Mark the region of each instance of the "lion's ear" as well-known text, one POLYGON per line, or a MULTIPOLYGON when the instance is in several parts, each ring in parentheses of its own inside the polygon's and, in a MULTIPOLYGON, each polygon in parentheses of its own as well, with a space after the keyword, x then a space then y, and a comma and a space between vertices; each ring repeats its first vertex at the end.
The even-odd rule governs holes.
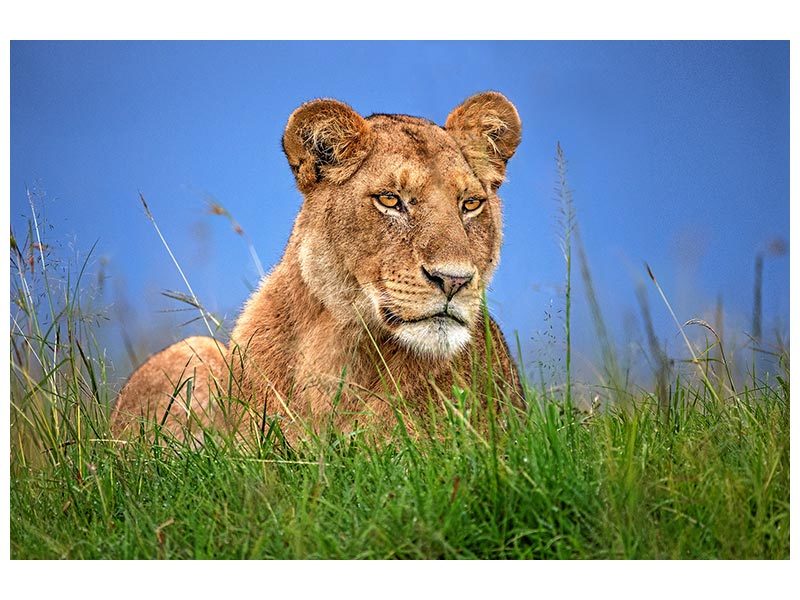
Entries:
POLYGON ((369 152, 371 130, 367 122, 349 106, 335 100, 321 99, 305 103, 294 111, 288 121, 283 138, 283 149, 296 178, 299 190, 305 194, 324 179, 338 185, 352 176, 369 152))
POLYGON ((514 153, 521 139, 521 122, 515 106, 501 94, 496 92, 485 92, 470 97, 452 111, 446 122, 445 129, 458 141, 467 160, 478 178, 493 189, 497 189, 504 180, 506 164, 514 153))

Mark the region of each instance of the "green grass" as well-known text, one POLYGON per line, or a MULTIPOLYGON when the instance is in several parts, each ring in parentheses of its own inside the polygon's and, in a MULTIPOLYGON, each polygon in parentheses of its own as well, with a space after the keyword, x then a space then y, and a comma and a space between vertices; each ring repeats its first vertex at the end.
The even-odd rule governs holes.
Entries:
MULTIPOLYGON (((580 417, 563 413, 559 404, 529 389, 529 414, 505 418, 496 429, 493 444, 449 410, 440 413, 441 435, 410 442, 398 431, 393 444, 378 447, 369 443, 365 433, 311 440, 300 449, 276 449, 272 443, 237 449, 214 437, 200 450, 154 447, 139 441, 122 447, 104 438, 105 420, 87 425, 89 411, 83 411, 84 426, 101 434, 77 440, 77 427, 69 427, 57 447, 41 439, 38 455, 21 443, 11 448, 11 558, 171 558, 486 559, 575 558, 789 558, 789 393, 787 385, 745 391, 739 401, 719 403, 684 386, 675 387, 670 422, 661 422, 649 396, 635 410, 580 417)), ((55 412, 68 412, 69 394, 55 412)), ((470 392, 453 394, 469 404, 470 392)))
POLYGON ((90 307, 83 303, 85 261, 77 265, 78 278, 55 277, 34 221, 24 242, 12 236, 10 557, 17 559, 202 559, 206 558, 359 559, 623 559, 789 559, 789 351, 781 351, 780 376, 727 389, 723 378, 671 376, 667 391, 625 390, 625 406, 612 404, 590 414, 579 412, 561 394, 528 385, 528 406, 524 415, 480 408, 472 390, 452 389, 447 402, 433 404, 439 432, 410 441, 399 423, 392 444, 372 445, 369 431, 312 438, 299 448, 287 448, 268 439, 242 448, 212 434, 200 450, 169 443, 158 447, 139 440, 120 445, 108 436, 108 407, 114 395, 107 381, 107 359, 94 338, 90 307), (483 409, 499 415, 488 430, 469 424, 481 422, 483 409))

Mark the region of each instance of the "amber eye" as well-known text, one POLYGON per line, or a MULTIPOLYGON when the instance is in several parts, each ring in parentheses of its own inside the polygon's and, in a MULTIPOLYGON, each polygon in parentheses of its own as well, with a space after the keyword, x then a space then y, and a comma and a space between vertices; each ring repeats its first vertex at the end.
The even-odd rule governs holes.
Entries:
POLYGON ((399 209, 400 207, 400 199, 397 195, 389 193, 379 194, 374 196, 378 203, 384 207, 388 208, 399 209))
POLYGON ((476 210, 483 204, 484 200, 479 198, 472 197, 468 199, 463 203, 462 208, 463 212, 471 212, 476 210))

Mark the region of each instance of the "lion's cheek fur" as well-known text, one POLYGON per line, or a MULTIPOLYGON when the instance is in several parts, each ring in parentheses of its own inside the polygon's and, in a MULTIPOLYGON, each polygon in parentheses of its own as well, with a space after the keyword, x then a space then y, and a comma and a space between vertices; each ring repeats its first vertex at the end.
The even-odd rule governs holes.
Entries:
POLYGON ((308 235, 298 247, 298 261, 303 285, 307 287, 310 294, 316 298, 334 317, 338 321, 343 323, 354 321, 353 301, 355 297, 354 283, 348 274, 334 258, 331 250, 326 244, 323 236, 308 235))

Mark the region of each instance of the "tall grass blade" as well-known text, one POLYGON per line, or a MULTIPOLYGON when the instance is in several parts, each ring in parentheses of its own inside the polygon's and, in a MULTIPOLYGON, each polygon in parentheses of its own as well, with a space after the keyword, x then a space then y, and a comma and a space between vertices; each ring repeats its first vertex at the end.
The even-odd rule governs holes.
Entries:
POLYGON ((215 336, 215 331, 210 325, 207 311, 203 309, 201 304, 193 290, 179 263, 173 253, 169 245, 161 232, 155 219, 151 212, 143 194, 139 192, 140 199, 144 207, 147 218, 149 219, 161 241, 178 271, 189 292, 191 299, 191 305, 197 308, 211 338, 215 336))
POLYGON ((692 357, 692 362, 698 366, 698 370, 707 389, 714 397, 716 401, 720 400, 719 396, 704 371, 693 346, 686 335, 684 328, 679 321, 673 310, 662 289, 655 277, 649 265, 645 263, 646 269, 650 278, 653 282, 678 329, 692 357))
POLYGON ((655 363, 656 381, 656 395, 660 412, 665 418, 669 418, 670 402, 670 397, 667 383, 670 370, 670 362, 665 352, 660 345, 654 328, 644 285, 640 284, 636 289, 636 294, 642 315, 651 356, 655 363))
POLYGON ((609 380, 608 387, 620 400, 622 394, 625 390, 623 379, 617 358, 614 344, 608 332, 592 278, 579 229, 576 224, 574 233, 578 251, 581 275, 585 290, 596 335, 600 345, 602 359, 605 373, 609 380))
POLYGON ((565 387, 565 404, 567 412, 572 410, 572 371, 571 367, 572 359, 571 332, 571 303, 572 297, 571 280, 572 255, 571 250, 572 238, 575 227, 575 213, 573 201, 573 193, 567 183, 567 162, 559 141, 556 150, 557 181, 556 196, 559 202, 562 228, 561 246, 565 261, 565 372, 566 376, 565 387))

